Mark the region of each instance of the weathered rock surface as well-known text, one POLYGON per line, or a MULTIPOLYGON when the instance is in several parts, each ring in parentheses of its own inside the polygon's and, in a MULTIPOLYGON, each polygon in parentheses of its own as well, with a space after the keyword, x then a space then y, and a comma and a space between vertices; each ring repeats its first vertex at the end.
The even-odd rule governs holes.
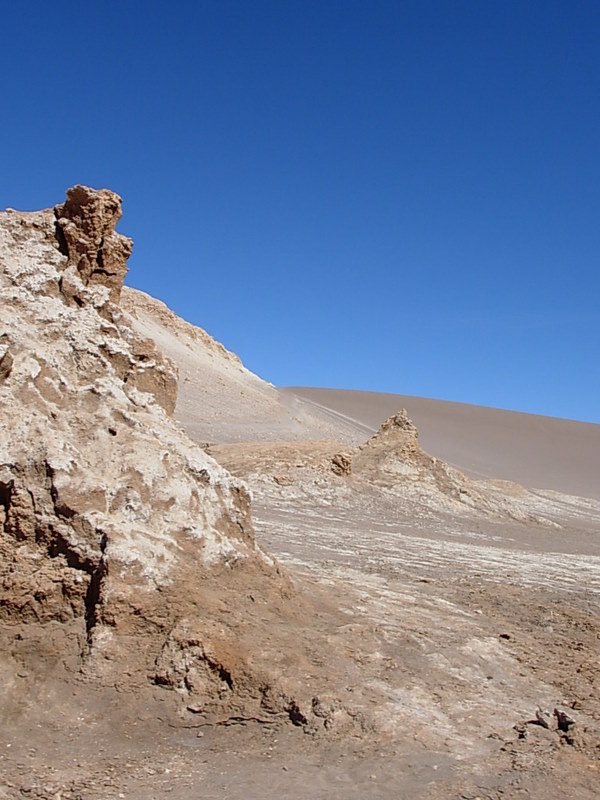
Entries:
POLYGON ((109 288, 111 301, 118 303, 127 268, 127 260, 131 253, 133 245, 131 240, 115 232, 116 225, 121 217, 121 197, 108 190, 94 190, 82 185, 77 185, 68 190, 65 203, 54 208, 57 224, 57 238, 61 252, 69 258, 60 283, 64 296, 79 299, 76 282, 71 282, 69 271, 74 270, 84 285, 99 284, 109 288))
POLYGON ((430 485, 444 494, 457 499, 468 498, 471 493, 468 481, 463 474, 444 462, 426 453, 421 447, 418 441, 418 430, 407 414, 406 410, 402 409, 383 423, 377 433, 358 449, 353 459, 353 471, 355 475, 386 485, 394 485, 400 482, 415 481, 425 486, 430 485))
POLYGON ((481 518, 518 521, 558 529, 560 525, 547 517, 537 497, 517 484, 506 481, 472 480, 450 464, 425 452, 419 444, 418 430, 405 411, 401 410, 386 420, 375 434, 359 447, 349 447, 338 441, 267 442, 242 442, 234 444, 210 445, 206 450, 231 471, 248 482, 256 499, 260 501, 262 495, 269 495, 275 503, 286 496, 288 502, 303 503, 308 496, 316 509, 326 496, 330 502, 349 507, 353 503, 369 505, 375 495, 392 504, 401 503, 405 508, 412 507, 416 513, 436 516, 442 513, 451 517, 481 518))
POLYGON ((540 514, 534 497, 521 486, 507 481, 471 480, 452 465, 425 452, 419 444, 417 428, 403 409, 387 419, 373 436, 355 451, 352 462, 352 473, 357 479, 366 481, 393 493, 417 500, 432 508, 458 514, 470 513, 500 518, 506 518, 556 528, 560 526, 540 514))
POLYGON ((169 418, 176 401, 176 372, 151 342, 133 331, 128 317, 114 302, 119 297, 131 243, 113 232, 122 205, 117 194, 78 186, 68 191, 66 203, 54 210, 30 213, 8 212, 0 215, 0 408, 0 639, 5 653, 17 653, 25 629, 29 643, 61 643, 51 655, 58 662, 69 660, 83 676, 105 685, 134 688, 156 683, 177 690, 188 704, 217 716, 291 712, 299 702, 293 677, 283 679, 279 662, 285 649, 271 634, 275 618, 295 620, 291 584, 278 567, 255 543, 248 492, 243 482, 230 476, 169 418), (57 638, 56 624, 67 634, 57 638))
MULTIPOLYGON (((189 443, 168 417, 157 376, 174 376, 170 366, 142 342, 146 336, 167 343, 198 406, 196 388, 214 376, 224 381, 197 419, 202 436, 222 397, 232 418, 269 393, 207 339, 136 292, 121 295, 138 318, 134 322, 110 301, 110 287, 71 274, 77 296, 60 291, 69 258, 57 247, 55 216, 50 212, 0 215, 0 714, 5 721, 0 738, 0 796, 37 798, 207 796, 281 798, 328 797, 413 797, 550 796, 559 784, 564 796, 597 798, 599 700, 597 677, 600 507, 591 501, 500 484, 496 487, 469 480, 471 507, 436 483, 437 463, 420 451, 415 429, 400 414, 358 452, 348 437, 278 442, 279 429, 246 428, 273 439, 212 446, 211 451, 251 482, 256 531, 292 567, 305 599, 299 597, 273 563, 253 546, 245 489, 189 443), (368 733, 368 738, 319 742, 269 724, 282 716, 309 731, 368 733), (566 525, 561 533, 505 519, 519 507, 549 514, 566 525), (555 712, 545 728, 531 714, 538 705, 555 712), (180 697, 179 731, 168 707, 180 697)), ((238 439, 245 429, 220 426, 217 416, 212 430, 238 439)))

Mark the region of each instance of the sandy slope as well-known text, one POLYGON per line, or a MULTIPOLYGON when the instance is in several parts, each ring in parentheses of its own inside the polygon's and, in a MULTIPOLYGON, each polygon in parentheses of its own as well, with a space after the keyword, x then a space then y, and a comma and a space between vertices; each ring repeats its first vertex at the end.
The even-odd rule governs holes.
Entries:
POLYGON ((180 319, 161 302, 138 290, 124 287, 121 304, 132 316, 134 329, 139 333, 155 340, 163 353, 177 365, 179 372, 178 402, 175 415, 191 438, 199 442, 228 442, 258 440, 326 439, 339 438, 357 442, 363 439, 366 428, 321 410, 290 393, 283 393, 245 368, 238 357, 226 349, 203 330, 180 319))

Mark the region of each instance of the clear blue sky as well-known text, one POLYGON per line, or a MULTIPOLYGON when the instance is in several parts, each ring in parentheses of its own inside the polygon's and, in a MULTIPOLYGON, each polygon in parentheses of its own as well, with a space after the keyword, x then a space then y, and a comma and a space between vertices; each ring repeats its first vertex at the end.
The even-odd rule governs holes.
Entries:
POLYGON ((319 2, 285 0, 234 2, 77 2, 4 4, 0 48, 2 91, 0 205, 32 210, 61 201, 68 186, 78 182, 116 190, 125 198, 121 231, 136 240, 128 282, 159 298, 235 350, 250 368, 276 384, 356 388, 428 396, 600 422, 600 3, 575 1, 319 2))

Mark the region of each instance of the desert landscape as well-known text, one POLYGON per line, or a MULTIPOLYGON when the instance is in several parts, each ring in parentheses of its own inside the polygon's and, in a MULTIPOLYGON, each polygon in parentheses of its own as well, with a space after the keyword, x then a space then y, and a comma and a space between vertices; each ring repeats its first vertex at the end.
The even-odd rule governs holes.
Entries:
POLYGON ((121 198, 113 192, 75 185, 53 210, 0 213, 0 677, 0 798, 99 800, 106 798, 339 798, 596 798, 600 781, 600 425, 399 395, 272 385, 246 369, 239 358, 205 332, 178 317, 158 300, 123 284, 132 242, 114 231, 121 214, 121 198))

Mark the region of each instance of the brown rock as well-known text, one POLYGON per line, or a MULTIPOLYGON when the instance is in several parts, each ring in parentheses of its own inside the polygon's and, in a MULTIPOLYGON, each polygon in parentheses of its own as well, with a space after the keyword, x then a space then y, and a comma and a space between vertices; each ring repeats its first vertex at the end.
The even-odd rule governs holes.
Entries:
POLYGON ((555 707, 553 714, 555 716, 559 730, 565 733, 569 731, 570 727, 576 724, 574 719, 567 713, 555 707))
POLYGON ((333 473, 339 476, 346 476, 351 474, 352 470, 352 454, 348 453, 336 453, 331 460, 331 469, 333 473))
POLYGON ((464 475, 448 464, 426 453, 419 445, 417 428, 408 416, 407 411, 403 409, 384 422, 376 434, 358 449, 353 459, 353 475, 390 488, 404 488, 414 486, 421 498, 427 498, 427 502, 438 503, 442 499, 472 504, 471 485, 464 475))
MULTIPOLYGON (((55 206, 56 225, 61 250, 68 258, 67 267, 74 267, 83 285, 98 284, 109 288, 111 301, 118 303, 127 268, 127 260, 131 253, 133 245, 131 240, 115 232, 116 225, 121 216, 121 198, 115 193, 105 189, 98 191, 80 184, 68 190, 65 204, 55 206)), ((80 300, 76 285, 70 275, 64 275, 61 288, 65 296, 80 300)))
POLYGON ((380 487, 384 490, 406 498, 429 510, 457 511, 460 503, 460 513, 491 516, 556 527, 555 523, 528 510, 520 508, 513 498, 526 492, 521 486, 504 482, 478 481, 468 478, 452 465, 425 452, 419 445, 417 429, 404 409, 386 420, 375 434, 354 452, 352 460, 352 473, 354 478, 380 487))
POLYGON ((273 480, 277 485, 282 486, 288 486, 293 485, 293 479, 287 475, 273 475, 273 480))
POLYGON ((377 435, 381 437, 390 432, 395 435, 400 431, 404 433, 407 438, 416 440, 418 437, 418 430, 412 421, 408 416, 406 409, 402 410, 389 418, 383 423, 377 435))
POLYGON ((162 355, 152 340, 134 335, 129 330, 127 334, 129 349, 124 351, 117 338, 107 337, 99 343, 99 349, 108 360, 127 388, 152 394, 156 402, 171 416, 174 412, 177 400, 177 370, 173 363, 162 355))

